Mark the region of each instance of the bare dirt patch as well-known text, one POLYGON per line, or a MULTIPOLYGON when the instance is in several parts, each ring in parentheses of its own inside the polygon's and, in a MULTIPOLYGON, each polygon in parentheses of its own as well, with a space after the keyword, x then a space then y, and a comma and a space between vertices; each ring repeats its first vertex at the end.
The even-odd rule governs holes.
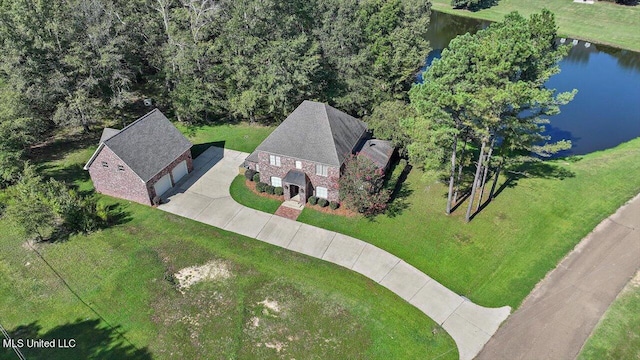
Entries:
POLYGON ((281 310, 280 305, 277 301, 266 298, 266 299, 260 302, 257 303, 263 306, 267 312, 270 310, 276 313, 280 313, 281 310))
POLYGON ((224 262, 214 260, 200 266, 193 266, 182 269, 173 275, 177 282, 177 287, 180 292, 184 294, 187 289, 196 283, 207 280, 223 280, 228 278, 232 275, 227 266, 224 262))

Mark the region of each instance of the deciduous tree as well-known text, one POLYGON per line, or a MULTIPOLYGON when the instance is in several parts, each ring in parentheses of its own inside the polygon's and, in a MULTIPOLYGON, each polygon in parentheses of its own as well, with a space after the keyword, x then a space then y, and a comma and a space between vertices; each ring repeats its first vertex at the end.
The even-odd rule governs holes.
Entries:
POLYGON ((359 156, 353 156, 346 161, 344 173, 339 180, 339 191, 342 204, 351 209, 369 216, 385 212, 390 196, 389 190, 384 189, 384 172, 375 165, 372 161, 365 157, 359 156))

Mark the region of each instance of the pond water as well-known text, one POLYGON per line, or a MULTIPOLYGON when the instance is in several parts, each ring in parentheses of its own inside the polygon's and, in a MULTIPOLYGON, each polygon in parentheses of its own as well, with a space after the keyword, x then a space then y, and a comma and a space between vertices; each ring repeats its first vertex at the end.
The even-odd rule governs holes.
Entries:
MULTIPOLYGON (((640 53, 569 39, 564 39, 565 44, 574 44, 568 56, 560 62, 561 72, 550 79, 546 86, 560 91, 569 91, 575 88, 578 92, 573 101, 561 108, 561 114, 550 117, 551 123, 547 125, 547 134, 551 136, 553 141, 567 139, 572 141, 573 148, 559 155, 579 155, 616 146, 621 143, 640 136, 640 53)), ((456 36, 468 32, 475 32, 488 26, 490 22, 459 17, 434 11, 431 16, 429 40, 433 49, 426 61, 426 68, 456 36)))

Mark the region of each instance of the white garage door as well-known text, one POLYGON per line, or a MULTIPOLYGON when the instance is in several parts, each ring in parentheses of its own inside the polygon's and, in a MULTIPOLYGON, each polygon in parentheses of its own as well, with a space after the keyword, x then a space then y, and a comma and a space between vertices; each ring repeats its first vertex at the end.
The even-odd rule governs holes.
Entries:
POLYGON ((172 171, 173 181, 176 183, 188 173, 188 170, 186 161, 181 161, 172 171))
POLYGON ((171 188, 172 186, 170 174, 167 174, 162 177, 154 184, 154 188, 157 196, 159 196, 163 194, 171 188))

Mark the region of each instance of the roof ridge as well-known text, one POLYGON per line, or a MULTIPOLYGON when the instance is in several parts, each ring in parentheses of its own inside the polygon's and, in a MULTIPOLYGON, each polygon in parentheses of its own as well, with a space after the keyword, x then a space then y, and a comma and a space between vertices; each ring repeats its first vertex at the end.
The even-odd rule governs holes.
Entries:
POLYGON ((329 113, 329 108, 334 109, 335 109, 326 103, 322 102, 323 113, 329 128, 330 135, 332 139, 334 146, 332 146, 331 150, 332 152, 335 156, 336 161, 339 162, 340 157, 338 153, 336 138, 334 135, 334 130, 332 126, 332 122, 329 116, 328 111, 329 113))
POLYGON ((123 128, 117 133, 105 140, 104 141, 103 143, 105 143, 119 135, 129 128, 138 123, 152 114, 156 112, 160 112, 159 108, 155 108, 149 112, 136 120, 123 128))
MULTIPOLYGON (((333 125, 328 113, 329 109, 343 113, 343 112, 337 109, 326 103, 323 103, 324 112, 325 112, 327 120, 331 134, 332 140, 334 144, 335 145, 331 148, 333 153, 334 151, 337 162, 340 162, 340 154, 338 154, 338 146, 336 137, 334 135, 334 130, 332 126, 333 125)), ((349 116, 351 115, 344 113, 349 116)))

